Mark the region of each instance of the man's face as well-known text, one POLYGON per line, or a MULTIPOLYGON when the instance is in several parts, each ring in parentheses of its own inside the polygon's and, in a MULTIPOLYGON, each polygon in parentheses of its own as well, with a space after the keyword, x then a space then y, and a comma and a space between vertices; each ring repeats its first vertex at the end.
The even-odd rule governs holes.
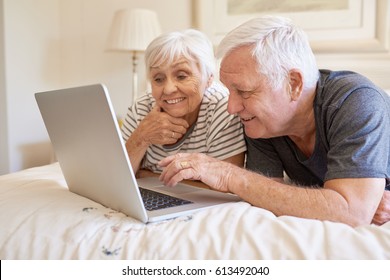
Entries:
POLYGON ((284 135, 288 129, 288 124, 291 119, 292 113, 290 109, 291 98, 286 89, 286 86, 281 85, 278 90, 273 90, 269 85, 265 76, 257 71, 258 67, 252 55, 250 46, 242 46, 232 51, 222 60, 220 68, 220 78, 223 84, 229 89, 230 93, 228 105, 228 110, 230 114, 236 114, 240 117, 244 127, 246 135, 252 138, 270 138, 284 135))

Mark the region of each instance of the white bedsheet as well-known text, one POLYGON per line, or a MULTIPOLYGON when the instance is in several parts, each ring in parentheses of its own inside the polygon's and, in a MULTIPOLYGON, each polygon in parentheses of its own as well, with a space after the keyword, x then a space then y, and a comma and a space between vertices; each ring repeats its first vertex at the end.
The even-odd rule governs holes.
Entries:
POLYGON ((145 224, 68 191, 66 184, 58 164, 34 168, 15 173, 0 176, 0 259, 193 259, 390 259, 390 223, 380 226, 371 225, 353 228, 343 224, 298 218, 288 216, 276 217, 271 212, 251 206, 246 202, 233 203, 203 210, 191 215, 157 223, 145 224))

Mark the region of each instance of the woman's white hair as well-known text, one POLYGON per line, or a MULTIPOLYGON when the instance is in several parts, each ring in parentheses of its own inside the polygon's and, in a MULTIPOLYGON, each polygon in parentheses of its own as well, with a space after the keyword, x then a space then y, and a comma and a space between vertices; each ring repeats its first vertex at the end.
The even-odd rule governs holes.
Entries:
POLYGON ((242 46, 253 46, 252 53, 258 65, 258 72, 264 75, 273 89, 277 89, 284 85, 290 70, 294 69, 298 69, 303 72, 304 86, 306 88, 315 86, 319 77, 319 73, 315 58, 309 43, 307 36, 303 30, 292 23, 290 19, 276 16, 265 16, 252 19, 234 29, 226 35, 219 45, 217 51, 217 57, 222 59, 232 51, 242 46))
POLYGON ((150 71, 151 67, 157 67, 163 64, 171 64, 176 58, 183 57, 189 60, 195 61, 199 67, 202 75, 202 79, 206 81, 212 76, 214 76, 216 69, 216 61, 212 44, 205 34, 195 29, 189 29, 182 31, 175 31, 163 34, 153 40, 148 46, 145 52, 145 61, 147 78, 150 78, 150 71))

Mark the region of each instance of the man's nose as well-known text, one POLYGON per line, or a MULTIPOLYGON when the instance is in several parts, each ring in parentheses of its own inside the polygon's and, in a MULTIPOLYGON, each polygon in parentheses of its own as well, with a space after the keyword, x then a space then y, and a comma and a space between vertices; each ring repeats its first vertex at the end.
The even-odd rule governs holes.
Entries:
POLYGON ((231 92, 230 92, 228 100, 228 104, 227 109, 229 114, 236 114, 243 110, 243 107, 241 98, 237 93, 231 92))

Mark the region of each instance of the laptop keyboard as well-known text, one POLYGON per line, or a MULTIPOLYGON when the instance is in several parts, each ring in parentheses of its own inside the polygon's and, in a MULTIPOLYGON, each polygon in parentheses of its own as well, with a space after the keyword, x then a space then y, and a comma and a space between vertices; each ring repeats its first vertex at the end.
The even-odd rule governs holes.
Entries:
POLYGON ((167 195, 147 189, 141 188, 139 188, 146 210, 150 211, 162 209, 177 206, 194 203, 193 202, 186 200, 167 195))

